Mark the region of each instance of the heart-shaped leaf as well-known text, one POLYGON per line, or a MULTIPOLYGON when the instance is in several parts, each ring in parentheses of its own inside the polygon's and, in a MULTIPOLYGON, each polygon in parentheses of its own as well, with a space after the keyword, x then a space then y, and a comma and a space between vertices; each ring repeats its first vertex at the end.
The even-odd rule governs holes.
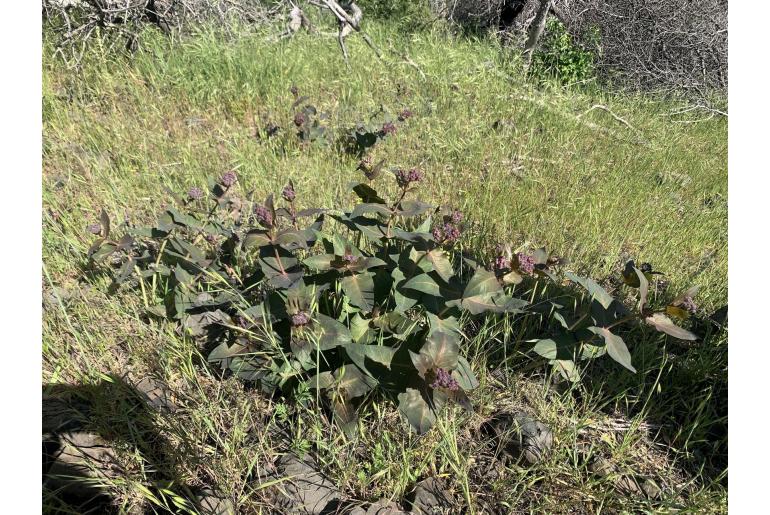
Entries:
POLYGON ((454 274, 454 271, 452 265, 445 252, 441 249, 433 249, 425 254, 425 258, 432 264, 435 271, 444 281, 448 282, 454 274))
POLYGON ((596 300, 607 310, 615 299, 608 293, 597 283, 591 279, 580 277, 571 272, 567 272, 565 275, 568 279, 579 284, 588 291, 592 298, 596 300))
POLYGON ((697 336, 687 330, 676 325, 672 320, 662 313, 655 313, 645 319, 645 322, 653 327, 657 330, 683 340, 690 341, 697 340, 697 336))
POLYGON ((414 290, 427 294, 436 296, 440 296, 440 288, 438 283, 428 274, 423 273, 412 278, 405 283, 402 288, 414 290))
POLYGON ((632 366, 630 353, 625 343, 621 337, 610 332, 607 328, 593 327, 589 327, 588 330, 604 338, 608 355, 633 373, 636 373, 636 369, 632 366))
POLYGON ((411 388, 407 388, 406 391, 398 395, 399 406, 399 410, 406 418, 414 430, 421 434, 427 432, 435 422, 436 416, 431 406, 418 389, 411 388))
POLYGON ((370 312, 374 305, 374 288, 373 273, 368 272, 358 274, 354 274, 341 278, 340 284, 344 292, 348 297, 351 304, 365 312, 370 312))

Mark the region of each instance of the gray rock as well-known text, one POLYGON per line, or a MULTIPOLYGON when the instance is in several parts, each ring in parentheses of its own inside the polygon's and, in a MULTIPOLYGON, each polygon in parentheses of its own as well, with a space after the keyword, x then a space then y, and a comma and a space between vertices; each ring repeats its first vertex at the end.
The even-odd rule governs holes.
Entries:
POLYGON ((596 475, 600 477, 606 477, 612 474, 617 472, 617 467, 608 459, 601 457, 594 459, 589 466, 589 470, 596 475))
POLYGON ((661 489, 654 480, 648 478, 642 482, 642 489, 648 498, 655 500, 660 498, 662 493, 661 489))
POLYGON ((454 503, 450 494, 442 488, 440 484, 436 478, 428 478, 417 484, 412 505, 412 513, 424 515, 434 515, 450 513, 454 507, 454 503))
POLYGON ((320 514, 330 502, 340 499, 340 492, 332 482, 318 471, 311 460, 301 460, 290 453, 281 457, 279 461, 278 468, 281 477, 288 479, 281 483, 282 489, 288 496, 285 500, 293 513, 314 514, 320 514))
POLYGON ((396 502, 390 502, 385 499, 381 499, 371 504, 365 509, 359 506, 353 509, 348 515, 408 515, 407 512, 402 511, 396 502))
POLYGON ((553 436, 549 427, 543 423, 522 412, 500 414, 487 424, 492 431, 493 435, 513 459, 517 460, 523 457, 528 464, 535 464, 540 462, 551 448, 553 443, 553 436))
POLYGON ((146 377, 135 383, 134 386, 146 402, 148 406, 158 411, 173 412, 178 408, 172 397, 172 393, 168 386, 150 377, 146 377))
POLYGON ((120 471, 114 450, 98 435, 82 432, 70 432, 56 436, 58 449, 51 458, 52 462, 46 474, 46 486, 51 489, 64 491, 68 494, 84 498, 96 495, 100 492, 97 484, 99 480, 105 480, 117 477, 120 471))
POLYGON ((199 507, 201 515, 234 515, 237 513, 231 500, 225 498, 220 494, 207 487, 199 494, 198 499, 199 507))

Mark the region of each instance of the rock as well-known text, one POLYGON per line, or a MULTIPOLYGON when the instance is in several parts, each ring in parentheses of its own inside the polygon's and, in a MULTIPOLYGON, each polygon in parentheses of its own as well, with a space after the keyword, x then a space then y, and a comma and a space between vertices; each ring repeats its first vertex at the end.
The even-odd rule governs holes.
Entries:
POLYGON ((89 411, 89 407, 81 402, 70 401, 59 397, 43 395, 42 404, 42 433, 55 433, 74 430, 80 428, 87 419, 89 411))
POLYGON ((340 493, 334 484, 327 478, 317 471, 313 462, 309 460, 301 460, 290 453, 281 457, 278 466, 280 477, 290 478, 281 483, 282 488, 288 496, 286 500, 292 513, 315 514, 320 514, 329 503, 340 499, 340 493))
POLYGON ((46 476, 46 486, 51 489, 64 491, 69 495, 84 498, 88 498, 101 493, 94 480, 103 480, 116 477, 119 471, 114 450, 98 435, 82 432, 71 432, 59 435, 44 442, 44 452, 50 451, 48 458, 50 462, 46 476))
POLYGON ((549 427, 543 423, 522 412, 500 414, 487 424, 486 428, 489 433, 503 445, 505 450, 513 459, 517 460, 523 457, 529 464, 538 464, 553 445, 553 436, 549 427))
POLYGON ((198 500, 200 512, 201 515, 234 515, 237 513, 231 500, 225 498, 225 497, 209 488, 205 488, 198 496, 198 500))
POLYGON ((648 498, 655 500, 660 498, 662 493, 661 489, 654 480, 648 478, 642 482, 642 489, 648 498))
POLYGON ((589 466, 589 470, 596 475, 600 477, 606 477, 613 473, 617 472, 617 468, 609 459, 598 457, 589 466))
POLYGON ((412 513, 424 515, 444 514, 450 512, 454 506, 453 500, 450 494, 441 488, 440 484, 436 478, 428 478, 417 484, 412 505, 412 513))
POLYGON ((381 499, 369 505, 369 506, 366 510, 362 507, 357 507, 348 513, 351 515, 408 515, 407 512, 402 511, 396 502, 390 502, 385 499, 381 499))
POLYGON ((172 398, 172 393, 168 386, 150 377, 144 377, 133 386, 145 401, 149 407, 159 411, 172 412, 176 411, 178 407, 172 398))
POLYGON ((634 495, 638 495, 642 493, 642 490, 637 480, 633 476, 629 475, 622 475, 616 480, 615 485, 619 490, 627 494, 634 495))
POLYGON ((407 513, 401 510, 399 506, 394 502, 390 502, 385 499, 382 499, 372 504, 371 504, 365 513, 365 515, 407 515, 407 513))

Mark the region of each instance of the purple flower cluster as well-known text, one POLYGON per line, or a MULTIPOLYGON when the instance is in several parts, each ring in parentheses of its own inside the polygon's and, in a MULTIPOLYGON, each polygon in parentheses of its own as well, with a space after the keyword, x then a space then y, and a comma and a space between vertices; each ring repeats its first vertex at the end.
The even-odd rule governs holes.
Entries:
POLYGON ((229 188, 235 184, 237 180, 237 175, 232 171, 228 171, 222 175, 220 181, 222 185, 229 188))
POLYGON ((460 224, 463 219, 463 215, 460 211, 454 210, 448 215, 443 217, 443 223, 434 227, 432 234, 435 241, 441 244, 451 244, 457 241, 461 236, 461 229, 460 224))
POLYGON ((95 223, 94 224, 90 224, 87 228, 89 232, 95 235, 99 235, 102 231, 102 227, 100 223, 95 223))
POLYGON ((502 255, 498 255, 495 259, 493 267, 496 272, 501 272, 510 269, 510 260, 506 258, 506 257, 502 255))
POLYGON ((431 384, 431 388, 443 388, 447 389, 451 391, 456 391, 459 389, 459 385, 457 381, 453 378, 449 372, 441 368, 437 368, 435 371, 435 381, 431 384))
POLYGON ((520 253, 516 254, 518 266, 519 271, 526 274, 531 274, 534 272, 535 264, 534 257, 528 254, 520 253))
POLYGON ((294 124, 298 127, 300 127, 305 124, 306 120, 306 116, 302 112, 298 113, 294 116, 294 124))
POLYGON ((404 188, 408 187, 412 183, 421 181, 423 178, 423 173, 415 167, 407 171, 407 170, 400 169, 396 173, 396 177, 397 183, 399 187, 404 188))
POLYGON ((198 200, 202 198, 204 194, 202 190, 200 188, 196 187, 192 187, 188 192, 188 197, 193 200, 198 200))
POLYGON ((388 122, 384 123, 381 129, 381 133, 384 135, 388 135, 396 133, 397 129, 397 128, 393 122, 388 122))
POLYGON ((434 240, 438 242, 438 243, 449 244, 456 242, 461 236, 461 231, 456 225, 444 223, 445 224, 434 227, 432 233, 434 240))
POLYGON ((399 119, 403 121, 413 116, 413 112, 407 108, 402 110, 399 114, 399 119))
POLYGON ((266 227, 272 227, 273 223, 273 214, 268 208, 264 206, 259 205, 255 207, 254 212, 257 222, 266 227))
POLYGON ((304 311, 298 312, 298 313, 291 315, 291 325, 294 327, 300 327, 308 324, 311 320, 310 316, 304 311))
POLYGON ((682 309, 684 309, 691 313, 695 313, 697 310, 697 306, 691 297, 687 296, 682 300, 680 305, 682 309))
POLYGON ((348 263, 352 263, 356 261, 357 261, 357 257, 351 254, 347 253, 346 254, 342 256, 343 261, 347 262, 348 263))
POLYGON ((282 192, 282 196, 285 200, 289 202, 293 202, 294 201, 296 197, 296 193, 292 185, 288 184, 283 188, 282 192))

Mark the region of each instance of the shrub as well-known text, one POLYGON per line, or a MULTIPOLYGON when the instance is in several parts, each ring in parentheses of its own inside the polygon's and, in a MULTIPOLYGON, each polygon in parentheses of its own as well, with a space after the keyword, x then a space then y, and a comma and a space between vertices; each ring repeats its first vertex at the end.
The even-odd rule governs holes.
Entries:
MULTIPOLYGON (((516 285, 525 281, 560 280, 561 261, 541 249, 529 255, 504 248, 488 267, 458 245, 465 223, 460 212, 411 198, 423 179, 422 170, 393 170, 397 194, 394 201, 385 201, 369 181, 350 184, 360 202, 348 211, 299 207, 300 197, 291 181, 282 189, 280 208, 271 194, 262 203, 237 195, 240 185, 234 171, 208 183, 208 191, 191 187, 185 199, 174 194, 177 207, 166 209, 153 227, 125 227, 125 235, 114 241, 108 216, 103 213, 99 227, 89 227, 89 232, 100 236, 87 253, 93 265, 115 267, 113 290, 128 280, 135 280, 149 314, 176 321, 185 333, 207 347, 209 363, 256 385, 267 393, 316 390, 325 400, 338 424, 349 434, 357 427, 356 412, 364 400, 376 393, 393 399, 414 430, 428 431, 442 406, 452 402, 471 410, 468 393, 479 384, 462 350, 467 347, 462 321, 478 317, 523 314, 542 308, 514 295, 516 285)), ((536 341, 533 349, 573 380, 577 378, 574 362, 606 354, 633 371, 625 342, 610 329, 636 319, 679 338, 694 339, 692 334, 674 325, 664 312, 685 316, 692 302, 681 298, 665 309, 652 309, 647 300, 649 270, 642 271, 629 262, 624 278, 641 292, 639 310, 634 315, 593 281, 567 272, 565 276, 589 292, 572 315, 553 301, 546 307, 561 327, 553 336, 536 341)))
POLYGON ((539 49, 534 53, 530 73, 539 80, 555 79, 564 84, 572 84, 586 81, 594 77, 594 54, 583 46, 574 42, 572 37, 561 22, 554 18, 549 18, 539 49))

